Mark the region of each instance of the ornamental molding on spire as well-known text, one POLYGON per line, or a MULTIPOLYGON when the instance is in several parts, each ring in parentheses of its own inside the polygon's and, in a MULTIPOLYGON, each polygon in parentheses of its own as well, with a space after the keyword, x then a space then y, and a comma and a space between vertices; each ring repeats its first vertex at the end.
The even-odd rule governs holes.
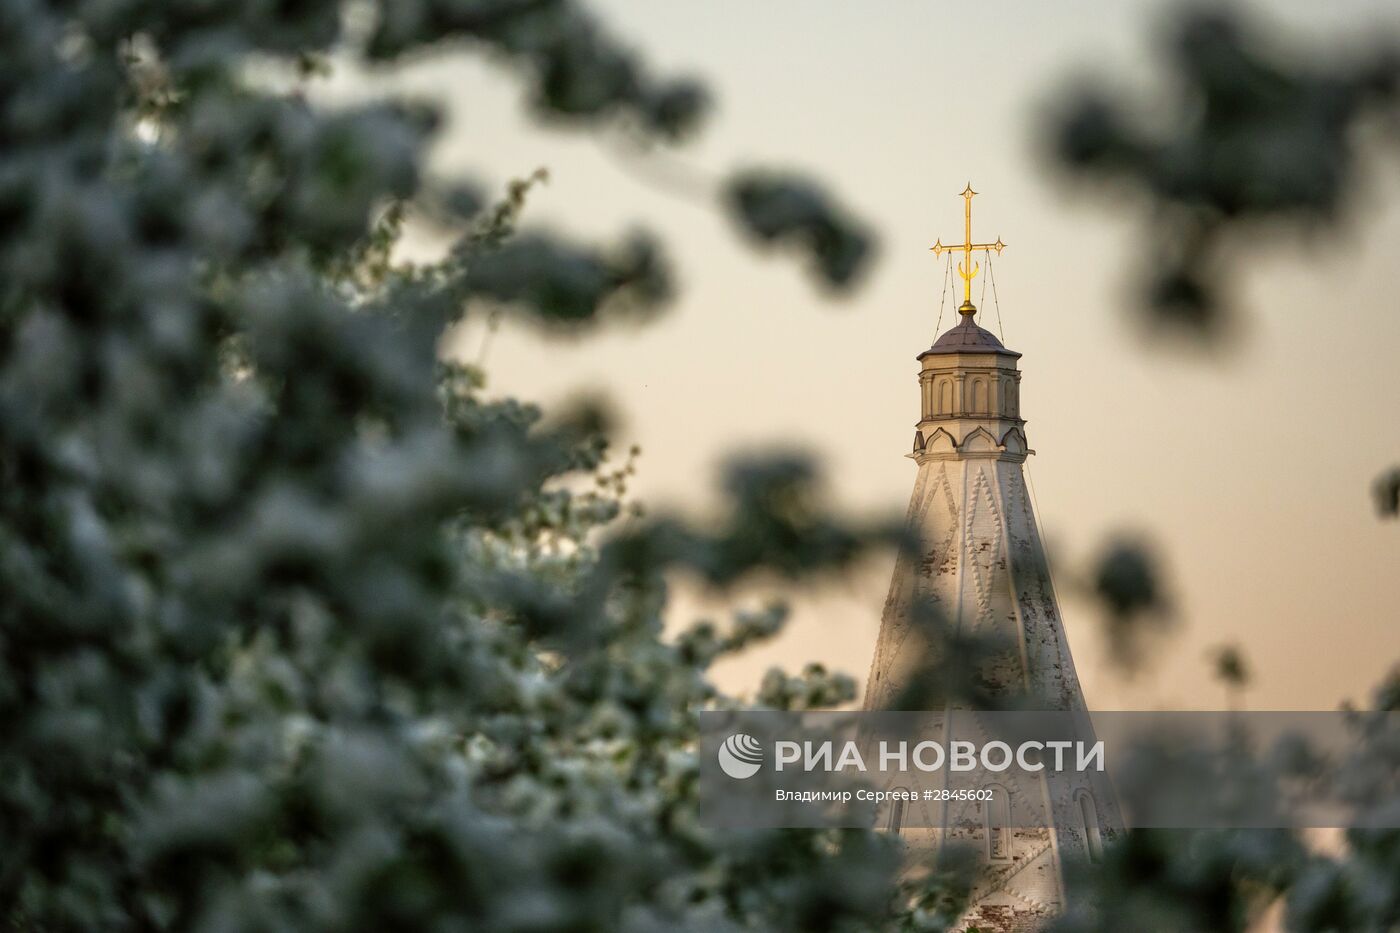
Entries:
POLYGON ((944 426, 935 427, 926 435, 922 430, 916 431, 913 449, 909 456, 921 463, 926 460, 957 459, 976 457, 1022 462, 1035 451, 1029 449, 1024 431, 1018 426, 1011 426, 998 440, 984 425, 976 424, 968 428, 958 439, 944 426))

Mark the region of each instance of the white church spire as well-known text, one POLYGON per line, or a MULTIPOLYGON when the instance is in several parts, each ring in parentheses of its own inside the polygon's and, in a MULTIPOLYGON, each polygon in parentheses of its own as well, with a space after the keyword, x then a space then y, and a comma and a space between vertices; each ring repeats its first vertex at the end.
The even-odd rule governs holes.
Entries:
MULTIPOLYGON (((971 235, 971 185, 965 189, 965 243, 949 247, 936 242, 934 252, 960 250, 964 295, 959 321, 919 355, 920 412, 910 455, 919 466, 908 514, 910 538, 922 542, 919 552, 902 554, 895 568, 866 689, 866 709, 893 709, 903 698, 921 693, 911 679, 926 676, 921 606, 930 607, 954 633, 1004 647, 975 674, 990 692, 1037 709, 1083 711, 1085 704, 1065 634, 1023 470, 1029 453, 1021 404, 1019 355, 976 322, 969 284, 980 268, 971 258, 973 251, 1002 250, 1004 243, 974 244, 971 235)), ((1064 908, 1064 860, 1095 857, 1102 840, 1122 825, 1110 790, 1100 786, 1055 786, 1043 781, 1036 787, 999 787, 992 803, 913 804, 928 810, 901 832, 911 849, 937 851, 952 842, 968 843, 983 854, 984 868, 966 922, 985 930, 1026 929, 1064 908), (1022 807, 1047 805, 1053 826, 1007 831, 1022 807)))

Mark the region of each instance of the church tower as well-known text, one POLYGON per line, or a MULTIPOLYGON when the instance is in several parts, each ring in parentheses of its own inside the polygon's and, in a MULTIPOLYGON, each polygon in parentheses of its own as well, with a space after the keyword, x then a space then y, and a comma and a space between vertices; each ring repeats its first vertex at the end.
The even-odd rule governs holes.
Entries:
MULTIPOLYGON (((899 709, 925 659, 919 605, 928 606, 954 634, 1005 647, 976 673, 984 687, 1032 709, 1084 712, 1085 704, 1064 631, 1024 473, 1028 447, 1021 402, 1020 355, 975 322, 977 309, 970 299, 974 252, 1000 253, 1005 243, 974 244, 971 235, 971 200, 975 192, 965 189, 965 243, 933 251, 960 251, 964 294, 958 321, 919 356, 920 413, 910 456, 919 467, 906 520, 922 551, 902 554, 895 568, 866 689, 866 710, 899 709)), ((981 855, 982 870, 961 928, 988 931, 1033 930, 1065 906, 1064 863, 1074 858, 1097 860, 1103 844, 1121 824, 1110 787, 1024 779, 987 785, 994 795, 988 803, 909 804, 920 812, 906 812, 902 804, 881 816, 883 828, 901 835, 912 854, 935 855, 950 843, 962 843, 981 855), (1019 819, 1031 809, 1048 817, 1019 819)), ((959 714, 958 738, 974 738, 976 717, 959 714)))

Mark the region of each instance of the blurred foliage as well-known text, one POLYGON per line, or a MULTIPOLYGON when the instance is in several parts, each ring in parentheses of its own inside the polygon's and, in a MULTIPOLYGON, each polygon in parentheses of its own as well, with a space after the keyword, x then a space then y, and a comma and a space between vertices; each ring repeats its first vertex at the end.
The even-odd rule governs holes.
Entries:
MULTIPOLYGON (((432 104, 392 100, 326 110, 252 80, 268 64, 313 80, 334 62, 385 67, 431 53, 487 55, 519 75, 540 118, 670 144, 698 131, 707 96, 695 80, 658 78, 577 4, 560 0, 418 0, 241 4, 0 2, 0 532, 0 913, 11 930, 419 930, 548 931, 949 929, 965 904, 972 862, 951 855, 921 877, 901 876, 898 843, 869 831, 714 834, 696 823, 695 710, 737 702, 709 684, 709 665, 780 631, 781 605, 661 638, 668 575, 687 572, 718 588, 763 576, 798 581, 839 570, 897 537, 889 526, 827 515, 813 466, 786 452, 736 460, 724 483, 732 506, 707 527, 638 512, 626 499, 635 451, 619 465, 608 448, 606 411, 586 404, 551 417, 521 400, 487 398, 480 370, 436 357, 443 332, 467 315, 509 315, 572 331, 657 314, 673 288, 661 246, 643 231, 597 246, 518 226, 533 175, 494 204, 471 179, 428 179, 422 158, 440 123, 432 104), (396 262, 393 247, 410 213, 451 232, 454 247, 434 264, 396 262)), ((1319 859, 1222 836, 1179 849, 1146 837, 1119 851, 1075 929, 1138 929, 1134 904, 1233 929, 1262 891, 1291 887, 1290 913, 1301 930, 1386 930, 1397 918, 1395 834, 1356 833, 1346 858, 1319 859)), ((716 201, 755 242, 805 256, 817 282, 834 289, 856 283, 873 250, 868 232, 808 182, 762 170, 737 172, 716 201)), ((764 678, 757 702, 799 710, 850 700, 850 678, 812 666, 764 678)), ((937 661, 951 676, 964 647, 941 636, 937 661)))
MULTIPOLYGON (((1238 9, 1193 5, 1173 12, 1165 50, 1165 99, 1135 97, 1111 77, 1083 83, 1051 122, 1050 145, 1059 164, 1112 193, 1115 209, 1137 205, 1149 240, 1142 291, 1148 321, 1208 346, 1225 340, 1235 316, 1222 267, 1265 233, 1282 228, 1312 232, 1327 228, 1347 208, 1363 174, 1364 141, 1393 146, 1400 113, 1400 46, 1376 30, 1326 49, 1287 46, 1238 9)), ((1257 831, 1223 833, 1135 832, 1107 850, 1104 864, 1081 867, 1072 883, 1079 892, 1076 907, 1052 926, 1055 931, 1159 930, 1164 931, 1245 930, 1271 898, 1285 898, 1287 929, 1307 931, 1385 931, 1400 929, 1400 834, 1393 830, 1350 831, 1342 852, 1311 852, 1288 834, 1257 831)), ((1105 610, 1107 640, 1114 656, 1129 671, 1142 660, 1144 644, 1168 629, 1172 621, 1154 556, 1138 541, 1109 542, 1092 572, 1089 587, 1105 610)), ((1365 755, 1344 769, 1360 783, 1391 779, 1400 771, 1395 736, 1380 727, 1372 727, 1365 755)), ((1236 694, 1247 683, 1249 671, 1239 650, 1227 646, 1213 657, 1216 673, 1236 694)), ((1375 482, 1376 506, 1383 517, 1396 515, 1400 473, 1392 469, 1375 482)), ((1376 694, 1376 709, 1394 709, 1399 668, 1376 694)), ((1398 799, 1395 786, 1372 799, 1398 799)))
MULTIPOLYGON (((1197 6, 1176 13, 1165 60, 1170 70, 1168 107, 1131 98, 1109 79, 1082 86, 1053 121, 1052 147, 1061 165, 1121 196, 1125 191, 1138 196, 1150 240, 1143 291, 1149 320, 1209 345, 1225 338, 1234 314, 1223 288, 1222 264, 1262 231, 1285 225, 1310 232, 1327 226, 1345 209, 1360 172, 1358 153, 1367 126, 1394 127, 1400 112, 1400 50, 1373 34, 1330 51, 1294 53, 1265 38, 1265 29, 1238 12, 1197 6)), ((1050 927, 1058 933, 1136 929, 1163 931, 1246 930, 1271 900, 1283 898, 1287 930, 1384 932, 1400 928, 1400 831, 1350 830, 1340 851, 1318 851, 1290 833, 1254 830, 1230 832, 1134 831, 1106 851, 1103 863, 1078 867, 1071 880, 1076 905, 1050 927)), ((1142 543, 1112 541, 1096 564, 1090 587, 1106 611, 1108 641, 1115 655, 1129 670, 1141 659, 1143 642, 1170 623, 1155 561, 1142 543)), ((1360 786, 1382 789, 1373 799, 1396 801, 1400 760, 1393 731, 1359 713, 1357 728, 1369 731, 1364 753, 1342 770, 1360 786)), ((1238 648, 1225 647, 1212 658, 1217 675, 1235 693, 1248 682, 1248 669, 1238 648)), ((1399 474, 1392 470, 1375 482, 1376 503, 1381 516, 1395 515, 1399 474)), ((1375 709, 1395 709, 1399 668, 1376 692, 1375 709)), ((1137 761, 1145 780, 1164 761, 1137 761)), ((1212 763, 1203 759, 1186 765, 1204 772, 1212 763)))
POLYGON ((1136 537, 1121 536, 1108 541, 1097 558, 1087 588, 1102 609, 1104 618, 1104 635, 1111 659, 1126 673, 1134 672, 1144 664, 1149 648, 1159 645, 1161 637, 1171 632, 1176 624, 1165 590, 1159 558, 1144 541, 1136 537))
POLYGON ((1250 668, 1239 645, 1222 645, 1213 650, 1211 654, 1216 678, 1230 688, 1239 689, 1247 685, 1251 678, 1250 668))
MULTIPOLYGON (((1285 929, 1309 933, 1378 932, 1395 930, 1400 918, 1400 832, 1393 829, 1350 829, 1339 835, 1339 844, 1317 845, 1317 836, 1288 830, 1133 830, 1105 849, 1100 862, 1070 864, 1071 908, 1046 928, 1054 933, 1097 933, 1129 929, 1182 933, 1255 930, 1271 904, 1281 904, 1285 929)), ((1182 741, 1180 735, 1147 736, 1114 780, 1124 798, 1142 797, 1142 788, 1159 786, 1166 774, 1175 774, 1181 788, 1193 787, 1190 776, 1208 775, 1215 807, 1229 807, 1231 799, 1255 805, 1270 794, 1279 776, 1303 777, 1314 767, 1306 744, 1281 744, 1259 757, 1241 752, 1252 741, 1242 721, 1237 732, 1213 746, 1182 741)), ((1327 779, 1341 781, 1340 794, 1379 819, 1378 826, 1391 821, 1400 795, 1400 737, 1386 712, 1395 710, 1400 691, 1399 666, 1375 694, 1369 711, 1351 711, 1349 727, 1359 738, 1345 760, 1334 763, 1327 779)), ((1224 822, 1230 810, 1220 809, 1224 822)))
POLYGON ((1201 5, 1177 15, 1165 51, 1169 107, 1131 98, 1111 80, 1098 80, 1079 89, 1053 123, 1052 146, 1060 162, 1084 178, 1141 195, 1151 244, 1144 292, 1151 319, 1205 340, 1219 337, 1229 322, 1228 297, 1219 291, 1230 277, 1221 273, 1229 251, 1242 248, 1271 224, 1315 229, 1332 221, 1355 191, 1363 128, 1376 124, 1393 131, 1400 116, 1400 45, 1387 43, 1375 32, 1331 48, 1290 48, 1236 10, 1201 5))
POLYGON ((837 209, 815 185, 770 172, 752 171, 738 174, 729 181, 725 195, 737 219, 758 243, 787 247, 810 255, 813 269, 831 287, 841 289, 851 286, 865 266, 870 250, 871 239, 869 233, 837 209))
POLYGON ((1378 512, 1384 518, 1393 518, 1400 517, 1400 467, 1389 470, 1378 478, 1375 483, 1374 490, 1378 512))
MULTIPOLYGON (((706 96, 694 81, 656 78, 576 4, 541 0, 294 4, 59 4, 0 1, 0 519, 0 915, 16 930, 481 930, 868 929, 900 913, 897 847, 873 833, 713 834, 695 823, 695 711, 726 702, 707 680, 708 666, 781 630, 781 606, 661 639, 667 573, 689 571, 723 587, 762 573, 796 580, 844 566, 893 539, 888 527, 827 516, 812 465, 788 453, 736 460, 725 485, 734 505, 710 527, 645 516, 626 497, 637 451, 611 456, 606 411, 591 404, 545 416, 526 402, 487 398, 480 370, 436 358, 443 332, 467 315, 510 315, 572 330, 657 314, 672 290, 661 247, 642 231, 597 246, 518 226, 537 171, 493 204, 470 179, 429 180, 422 161, 440 120, 430 104, 388 100, 325 111, 252 79, 271 62, 312 80, 332 63, 385 62, 438 51, 490 55, 520 74, 541 117, 671 141, 695 131, 706 96), (439 262, 399 263, 393 249, 410 215, 450 234, 454 245, 439 262)), ((869 252, 865 235, 806 183, 770 176, 763 197, 729 205, 741 227, 809 256, 818 281, 851 281, 869 252)), ((854 682, 815 666, 765 679, 758 701, 795 709, 850 701, 854 682)))

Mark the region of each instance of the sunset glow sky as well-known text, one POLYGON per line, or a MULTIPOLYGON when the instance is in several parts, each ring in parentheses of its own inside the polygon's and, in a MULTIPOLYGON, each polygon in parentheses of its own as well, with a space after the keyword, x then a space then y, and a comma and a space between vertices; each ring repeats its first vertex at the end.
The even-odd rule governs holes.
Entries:
MULTIPOLYGON (((650 166, 586 135, 533 123, 515 82, 497 69, 448 57, 417 66, 393 83, 446 101, 451 122, 433 155, 438 173, 486 166, 492 187, 544 165, 552 177, 531 199, 526 221, 608 241, 641 224, 662 236, 676 267, 682 296, 659 323, 578 341, 545 338, 517 324, 494 335, 485 358, 492 389, 549 402, 602 389, 625 417, 625 438, 644 447, 634 493, 648 503, 702 512, 715 503, 716 466, 727 451, 779 444, 813 450, 825 463, 833 501, 846 508, 902 515, 916 474, 907 453, 917 415, 916 355, 932 341, 945 267, 927 251, 935 238, 961 239, 963 184, 974 184, 974 236, 1008 243, 995 269, 1006 343, 1022 353, 1022 397, 1038 505, 1085 694, 1091 708, 1218 708, 1225 700, 1205 658, 1212 645, 1239 642, 1256 675, 1245 701, 1252 708, 1329 709, 1346 697, 1362 700, 1400 653, 1400 526, 1377 519, 1369 491, 1376 474, 1400 461, 1400 301, 1400 175, 1393 156, 1373 160, 1344 229, 1314 242, 1283 234, 1241 258, 1232 275, 1245 327, 1226 353, 1186 353, 1152 343, 1135 327, 1130 271, 1142 254, 1139 207, 1064 182, 1041 151, 1040 126, 1074 75, 1107 74, 1150 90, 1159 71, 1152 42, 1169 7, 1158 3, 712 2, 594 0, 614 32, 638 44, 659 71, 697 73, 713 87, 718 107, 704 135, 678 152, 688 178, 759 163, 807 170, 879 231, 881 255, 868 280, 846 301, 824 297, 791 262, 746 248, 718 210, 660 180, 650 166), (1125 681, 1105 665, 1093 609, 1075 594, 1075 578, 1111 534, 1147 535, 1166 565, 1180 628, 1147 672, 1125 681)), ((765 667, 817 659, 863 678, 871 657, 893 556, 873 562, 860 579, 804 593, 784 639, 720 671, 727 687, 754 686, 765 667)), ((1299 41, 1330 45, 1379 24, 1400 33, 1400 16, 1384 3, 1334 3, 1320 27, 1313 2, 1255 7, 1299 41)), ((378 79, 339 73, 323 91, 328 98, 375 91, 378 79)), ((675 620, 716 609, 682 585, 675 620)), ((476 359, 485 334, 468 325, 450 349, 476 359)), ((437 245, 419 236, 408 247, 425 254, 437 245)), ((957 318, 950 298, 942 327, 957 318)))

